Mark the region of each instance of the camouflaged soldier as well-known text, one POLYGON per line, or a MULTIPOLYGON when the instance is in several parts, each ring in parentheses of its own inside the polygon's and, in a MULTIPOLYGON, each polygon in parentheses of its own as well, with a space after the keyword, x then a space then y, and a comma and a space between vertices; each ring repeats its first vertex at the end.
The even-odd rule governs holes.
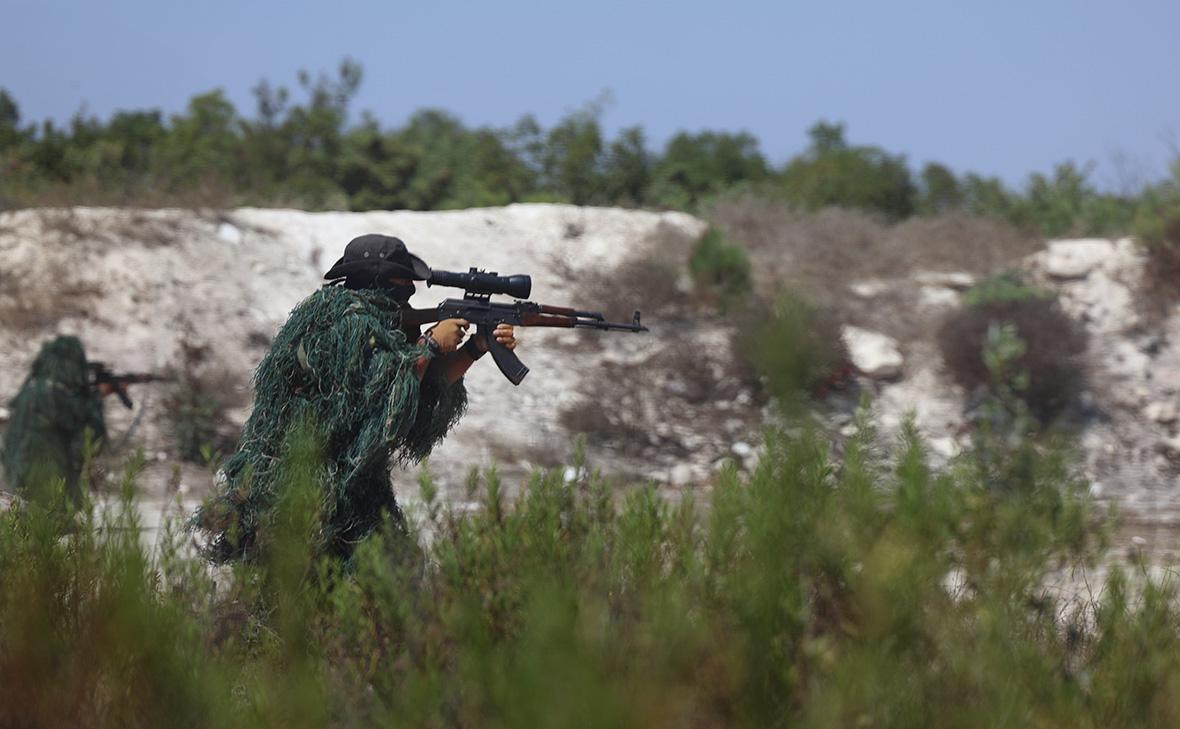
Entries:
MULTIPOLYGON (((284 486, 280 470, 286 440, 295 427, 309 422, 322 438, 327 461, 318 477, 323 492, 317 550, 346 557, 379 524, 384 512, 400 523, 402 516, 390 484, 389 469, 394 462, 415 462, 425 457, 462 415, 467 404, 462 375, 484 352, 485 344, 473 337, 460 347, 469 323, 458 319, 440 321, 424 334, 412 326, 403 326, 399 314, 415 291, 414 281, 428 279, 431 270, 397 238, 376 234, 358 237, 348 244, 341 259, 324 275, 329 283, 296 306, 254 375, 255 403, 235 452, 223 465, 216 494, 198 512, 195 523, 209 535, 208 554, 215 561, 254 557, 264 545, 284 486)), ((515 347, 513 328, 504 324, 494 332, 496 339, 510 349, 515 347)))
POLYGON ((67 494, 77 503, 81 501, 80 478, 85 462, 88 439, 95 450, 106 437, 101 398, 113 392, 112 388, 92 384, 89 366, 81 342, 73 336, 59 336, 43 345, 32 366, 30 374, 10 404, 11 418, 5 435, 2 461, 8 487, 32 498, 44 494, 58 481, 64 481, 67 494))

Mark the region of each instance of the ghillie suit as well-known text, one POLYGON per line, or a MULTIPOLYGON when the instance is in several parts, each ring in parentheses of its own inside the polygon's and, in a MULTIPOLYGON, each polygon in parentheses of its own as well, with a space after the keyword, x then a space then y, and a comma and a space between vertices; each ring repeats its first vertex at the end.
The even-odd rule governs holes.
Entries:
POLYGON ((399 329, 401 305, 390 290, 327 286, 297 305, 255 373, 255 404, 236 451, 223 465, 224 490, 202 508, 196 522, 211 536, 207 555, 215 561, 255 557, 273 524, 276 504, 284 487, 279 471, 287 437, 299 426, 310 423, 323 440, 327 463, 318 478, 323 490, 317 550, 345 557, 379 524, 383 511, 400 523, 402 516, 390 484, 389 469, 392 462, 414 462, 424 458, 465 412, 466 392, 462 381, 451 384, 430 367, 420 383, 415 365, 426 349, 417 344, 418 331, 399 329))
POLYGON ((101 397, 91 383, 86 355, 80 340, 71 336, 59 336, 43 345, 33 364, 31 372, 10 405, 11 419, 5 435, 2 462, 9 487, 35 496, 59 479, 64 479, 67 492, 76 503, 81 499, 79 480, 85 463, 87 437, 96 447, 106 436, 101 397))

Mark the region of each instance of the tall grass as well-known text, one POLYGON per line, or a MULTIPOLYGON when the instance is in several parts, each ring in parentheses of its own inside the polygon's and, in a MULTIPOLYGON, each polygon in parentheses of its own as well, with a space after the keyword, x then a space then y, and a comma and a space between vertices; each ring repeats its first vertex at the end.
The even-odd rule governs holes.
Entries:
POLYGON ((140 541, 133 498, 136 463, 126 473, 122 508, 105 516, 43 503, 21 504, 0 519, 0 726, 899 726, 1173 726, 1180 720, 1178 616, 1172 587, 1116 571, 1101 601, 1081 600, 1047 590, 1048 579, 1095 564, 1102 554, 1102 523, 1062 451, 985 428, 975 449, 942 473, 928 467, 922 442, 910 427, 892 452, 879 452, 869 418, 862 413, 858 434, 839 458, 809 433, 769 433, 765 456, 752 476, 724 469, 712 487, 671 502, 647 487, 622 489, 577 460, 572 468, 537 474, 511 503, 494 470, 472 478, 473 511, 442 501, 428 474, 420 481, 423 505, 409 535, 391 528, 364 541, 348 564, 316 559, 311 548, 319 508, 319 444, 310 430, 295 437, 285 469, 287 486, 262 560, 215 572, 186 551, 184 532, 166 531, 160 549, 148 550, 140 541))

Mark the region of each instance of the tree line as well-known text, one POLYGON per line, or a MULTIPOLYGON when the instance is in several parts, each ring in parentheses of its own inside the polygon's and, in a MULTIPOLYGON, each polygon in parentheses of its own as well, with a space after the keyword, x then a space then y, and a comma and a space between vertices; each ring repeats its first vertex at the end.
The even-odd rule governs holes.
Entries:
POLYGON ((875 146, 849 143, 844 124, 819 121, 809 131, 809 146, 783 165, 771 164, 750 133, 717 131, 681 132, 653 151, 641 126, 626 127, 612 136, 603 131, 600 105, 590 104, 546 128, 528 114, 506 128, 469 127, 454 115, 439 109, 420 109, 401 126, 389 127, 367 112, 352 122, 349 109, 364 76, 359 63, 345 59, 333 75, 299 72, 297 92, 263 81, 254 87, 254 115, 243 115, 219 89, 193 96, 182 114, 166 115, 158 109, 119 111, 105 121, 80 112, 66 125, 22 121, 17 100, 0 88, 0 207, 19 207, 53 202, 121 204, 183 204, 213 194, 226 204, 290 205, 312 209, 449 209, 535 201, 695 210, 714 196, 750 190, 804 210, 836 206, 869 210, 894 221, 914 215, 960 211, 1003 218, 1046 234, 1125 232, 1143 205, 1175 191, 1174 181, 1133 196, 1102 193, 1089 179, 1089 168, 1067 161, 1048 174, 1032 174, 1022 190, 1011 189, 996 177, 956 173, 934 161, 914 170, 903 156, 875 146))

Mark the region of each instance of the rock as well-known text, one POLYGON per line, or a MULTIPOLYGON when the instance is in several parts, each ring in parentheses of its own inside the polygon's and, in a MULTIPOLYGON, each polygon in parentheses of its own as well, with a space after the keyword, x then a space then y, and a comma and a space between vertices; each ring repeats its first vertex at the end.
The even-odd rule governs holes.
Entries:
POLYGON ((740 458, 744 458, 754 452, 753 447, 746 443, 741 441, 737 441, 731 447, 731 451, 740 458))
POLYGON ((1043 254, 1042 260, 1045 272, 1051 277, 1063 280, 1072 280, 1084 278, 1092 271, 1115 253, 1115 248, 1113 242, 1103 239, 1082 239, 1078 240, 1062 240, 1049 242, 1048 250, 1043 254))
POLYGON ((945 459, 949 459, 953 458, 959 454, 960 450, 958 442, 951 436, 944 436, 940 437, 933 437, 928 439, 929 447, 932 452, 945 459))
POLYGON ((237 245, 241 243, 243 239, 242 231, 236 226, 228 222, 222 222, 217 229, 217 237, 226 243, 237 245))
POLYGON ((886 335, 852 326, 847 325, 842 328, 842 339, 847 347, 854 366, 866 376, 875 379, 894 379, 900 376, 903 362, 902 356, 894 339, 886 335))
POLYGON ((764 446, 760 446, 753 448, 751 452, 742 459, 745 470, 749 472, 753 472, 757 469, 765 449, 764 446))
MULTIPOLYGON (((1151 365, 1151 358, 1128 341, 1118 340, 1104 350, 1103 355, 1107 365, 1111 371, 1132 379, 1136 381, 1142 381, 1148 378, 1151 365)), ((1141 386, 1136 394, 1142 399, 1146 399, 1150 393, 1141 386)))
POLYGON ((1084 322, 1092 334, 1112 334, 1133 331, 1140 320, 1137 310, 1139 295, 1126 284, 1101 269, 1090 274, 1083 283, 1075 283, 1062 291, 1061 302, 1066 311, 1084 322))
POLYGON ((10 417, 10 411, 6 408, 0 407, 0 422, 6 422, 10 417))
POLYGON ((958 303, 959 295, 955 290, 948 287, 940 286, 922 286, 920 290, 920 296, 922 304, 934 308, 953 306, 958 303))
POLYGON ((1128 237, 1117 240, 1114 244, 1115 254, 1114 258, 1103 263, 1103 267, 1123 274, 1141 274, 1143 268, 1147 262, 1147 258, 1144 247, 1133 238, 1128 237))
POLYGON ((1158 401, 1149 403, 1144 409, 1143 413, 1146 418, 1160 424, 1169 424, 1175 422, 1180 416, 1176 404, 1169 401, 1158 401))
POLYGON ((913 280, 924 286, 947 288, 957 291, 962 291, 968 289, 976 283, 976 278, 972 274, 965 272, 920 271, 913 275, 913 280))
POLYGON ((685 486, 690 484, 694 479, 694 473, 692 467, 686 463, 680 463, 673 467, 669 474, 669 481, 676 486, 685 486))
POLYGON ((873 298, 887 291, 890 285, 889 282, 877 279, 856 282, 850 285, 849 288, 853 294, 861 298, 873 298))

